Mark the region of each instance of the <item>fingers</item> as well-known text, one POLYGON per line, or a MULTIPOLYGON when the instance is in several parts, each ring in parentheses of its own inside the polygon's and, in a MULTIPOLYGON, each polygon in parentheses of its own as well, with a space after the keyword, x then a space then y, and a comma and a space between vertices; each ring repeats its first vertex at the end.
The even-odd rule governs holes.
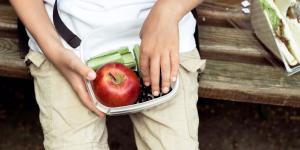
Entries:
POLYGON ((170 61, 170 55, 171 54, 167 53, 163 55, 162 56, 160 60, 162 62, 160 63, 161 71, 162 82, 161 85, 162 91, 163 93, 167 93, 169 92, 170 82, 170 72, 171 68, 170 61))
POLYGON ((152 93, 154 96, 158 96, 160 92, 160 86, 162 91, 164 93, 170 92, 169 91, 171 82, 175 82, 178 73, 179 59, 179 55, 178 50, 167 50, 160 53, 154 50, 151 51, 156 54, 150 54, 146 49, 142 49, 140 57, 140 70, 142 74, 145 86, 146 85, 147 86, 151 85, 152 89, 152 93), (160 84, 160 75, 161 77, 161 87, 160 84))
POLYGON ((144 83, 146 86, 150 86, 150 73, 149 68, 150 70, 149 63, 149 56, 143 52, 144 50, 142 49, 140 57, 140 70, 142 74, 142 76, 144 83))
POLYGON ((83 78, 87 80, 94 80, 96 78, 96 74, 94 70, 93 70, 89 67, 81 62, 81 60, 77 58, 75 58, 77 56, 73 57, 72 57, 68 60, 70 61, 65 63, 69 63, 69 65, 70 69, 76 72, 77 73, 83 78))
POLYGON ((160 59, 159 55, 157 58, 157 56, 153 56, 150 61, 150 79, 151 81, 152 93, 154 96, 158 96, 160 92, 159 82, 160 76, 160 59))
POLYGON ((171 69, 171 81, 174 82, 176 81, 178 75, 179 65, 180 60, 179 59, 179 54, 178 49, 177 51, 173 51, 170 55, 171 69))
POLYGON ((62 51, 59 57, 61 57, 56 61, 54 61, 54 63, 59 70, 68 81, 79 98, 83 105, 85 105, 90 111, 94 112, 97 116, 102 117, 104 116, 104 113, 98 110, 93 103, 90 98, 83 80, 91 80, 95 79, 96 75, 94 71, 84 64, 81 61, 73 52, 67 50, 63 51, 62 51))
POLYGON ((98 116, 101 118, 104 117, 104 113, 98 110, 93 103, 90 98, 90 96, 89 96, 85 86, 84 85, 83 81, 82 80, 79 76, 75 74, 72 81, 73 86, 74 90, 77 94, 81 100, 81 101, 87 108, 93 112, 98 116))
POLYGON ((82 78, 89 80, 94 80, 96 77, 96 73, 90 68, 84 64, 80 61, 78 60, 74 60, 73 64, 72 65, 72 69, 78 73, 80 75, 81 75, 82 78))

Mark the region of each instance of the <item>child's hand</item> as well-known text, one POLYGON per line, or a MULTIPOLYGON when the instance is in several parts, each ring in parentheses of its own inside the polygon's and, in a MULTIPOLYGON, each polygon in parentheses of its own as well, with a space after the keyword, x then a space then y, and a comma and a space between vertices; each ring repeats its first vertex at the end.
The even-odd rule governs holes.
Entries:
POLYGON ((169 91, 170 83, 175 82, 178 73, 179 59, 179 35, 178 20, 173 16, 171 12, 161 12, 162 7, 154 7, 146 19, 143 25, 140 35, 142 40, 141 44, 140 67, 145 85, 147 86, 151 84, 152 88, 152 92, 154 96, 158 96, 160 89, 159 80, 160 82, 160 72, 161 74, 161 87, 162 92, 166 93, 169 91))
POLYGON ((170 83, 175 81, 178 73, 179 61, 179 29, 178 24, 182 17, 199 4, 204 0, 157 0, 155 4, 152 8, 148 16, 145 21, 141 31, 141 40, 142 38, 141 46, 140 67, 145 85, 152 85, 152 89, 153 95, 158 96, 160 89, 159 87, 160 71, 162 79, 161 90, 165 93, 169 91, 170 83))
POLYGON ((81 63, 80 59, 72 52, 64 48, 56 31, 45 9, 43 1, 27 0, 28 1, 18 0, 10 0, 10 2, 15 9, 19 17, 29 31, 35 38, 43 52, 47 57, 56 67, 68 81, 72 87, 79 97, 82 103, 89 109, 95 113, 101 118, 104 114, 95 108, 87 92, 86 88, 84 84, 84 79, 93 80, 96 76, 94 71, 81 63))
POLYGON ((59 51, 59 56, 54 59, 52 59, 52 61, 57 68, 63 75, 68 81, 72 87, 79 97, 82 103, 90 110, 96 114, 100 117, 104 117, 104 113, 98 110, 92 102, 88 93, 85 85, 84 80, 94 80, 96 77, 96 73, 90 68, 81 62, 81 60, 71 51, 63 48, 63 49, 59 51))

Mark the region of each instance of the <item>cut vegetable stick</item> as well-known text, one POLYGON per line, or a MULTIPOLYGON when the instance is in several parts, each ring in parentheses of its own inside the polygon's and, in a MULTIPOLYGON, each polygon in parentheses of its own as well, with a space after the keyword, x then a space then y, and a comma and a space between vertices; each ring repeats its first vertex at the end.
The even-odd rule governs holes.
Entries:
POLYGON ((123 55, 122 54, 123 64, 130 68, 132 68, 136 67, 136 63, 135 59, 134 59, 132 54, 129 52, 127 53, 123 55))
POLYGON ((137 68, 136 66, 137 70, 137 71, 140 77, 141 77, 141 74, 139 66, 140 68, 140 46, 137 44, 136 44, 133 49, 134 57, 135 55, 136 64, 137 68))
POLYGON ((125 54, 129 52, 129 51, 128 47, 121 47, 119 48, 114 50, 110 50, 97 55, 91 58, 92 59, 96 59, 94 58, 105 56, 114 54, 118 53, 122 55, 123 54, 125 54))
POLYGON ((139 60, 140 54, 140 48, 138 44, 137 43, 134 47, 133 51, 134 53, 136 62, 138 67, 139 67, 140 63, 139 61, 141 60, 139 60))
POLYGON ((121 47, 123 48, 118 49, 118 53, 120 53, 122 55, 128 53, 129 53, 129 51, 128 47, 121 47))
POLYGON ((88 61, 87 64, 88 66, 95 70, 101 66, 107 63, 114 62, 124 63, 123 62, 122 56, 118 53, 114 53, 116 54, 102 56, 100 57, 95 58, 88 61))

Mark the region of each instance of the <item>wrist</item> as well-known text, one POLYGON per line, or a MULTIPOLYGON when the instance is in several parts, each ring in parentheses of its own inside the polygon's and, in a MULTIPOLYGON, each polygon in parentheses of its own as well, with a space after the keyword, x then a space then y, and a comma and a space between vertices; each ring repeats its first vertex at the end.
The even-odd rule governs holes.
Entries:
POLYGON ((47 58, 53 62, 60 58, 62 54, 62 52, 66 51, 65 47, 64 47, 59 38, 55 38, 50 36, 51 37, 45 38, 48 40, 41 40, 39 43, 39 45, 43 52, 46 56, 47 58))
POLYGON ((170 21, 173 21, 177 23, 181 20, 181 19, 188 11, 185 10, 182 4, 177 1, 171 0, 159 0, 155 5, 153 8, 154 13, 158 13, 156 14, 160 16, 160 18, 170 21))
POLYGON ((171 20, 169 21, 175 20, 173 21, 179 22, 181 19, 183 17, 190 11, 204 1, 202 0, 157 0, 157 1, 152 11, 158 12, 159 15, 164 19, 171 20))

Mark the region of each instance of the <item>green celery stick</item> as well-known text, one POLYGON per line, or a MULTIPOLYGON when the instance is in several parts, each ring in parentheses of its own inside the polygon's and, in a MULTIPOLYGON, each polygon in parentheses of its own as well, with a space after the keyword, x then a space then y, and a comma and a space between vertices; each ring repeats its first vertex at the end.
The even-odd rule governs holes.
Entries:
POLYGON ((132 68, 136 67, 136 63, 131 63, 133 62, 129 63, 124 63, 125 67, 126 65, 127 67, 132 69, 132 68))
POLYGON ((138 67, 139 67, 140 63, 139 61, 140 53, 140 48, 138 44, 136 44, 133 49, 133 50, 135 57, 136 62, 138 67))
POLYGON ((129 51, 128 47, 120 47, 120 48, 112 50, 107 51, 97 55, 91 58, 92 59, 99 57, 101 57, 114 54, 118 53, 122 55, 123 54, 130 52, 129 51))
POLYGON ((137 44, 136 44, 133 49, 133 51, 135 58, 136 62, 137 70, 140 76, 141 76, 140 69, 139 70, 140 64, 140 58, 139 60, 140 54, 140 46, 137 44))
POLYGON ((129 52, 127 53, 123 55, 122 54, 123 64, 130 68, 134 68, 136 65, 135 59, 134 59, 132 54, 129 52))
POLYGON ((118 49, 118 53, 120 53, 122 55, 128 53, 129 51, 128 47, 122 47, 118 49))
POLYGON ((122 56, 118 53, 113 53, 115 54, 107 55, 103 56, 92 59, 90 59, 87 63, 88 66, 95 70, 99 67, 107 63, 114 62, 123 63, 123 61, 122 56))

